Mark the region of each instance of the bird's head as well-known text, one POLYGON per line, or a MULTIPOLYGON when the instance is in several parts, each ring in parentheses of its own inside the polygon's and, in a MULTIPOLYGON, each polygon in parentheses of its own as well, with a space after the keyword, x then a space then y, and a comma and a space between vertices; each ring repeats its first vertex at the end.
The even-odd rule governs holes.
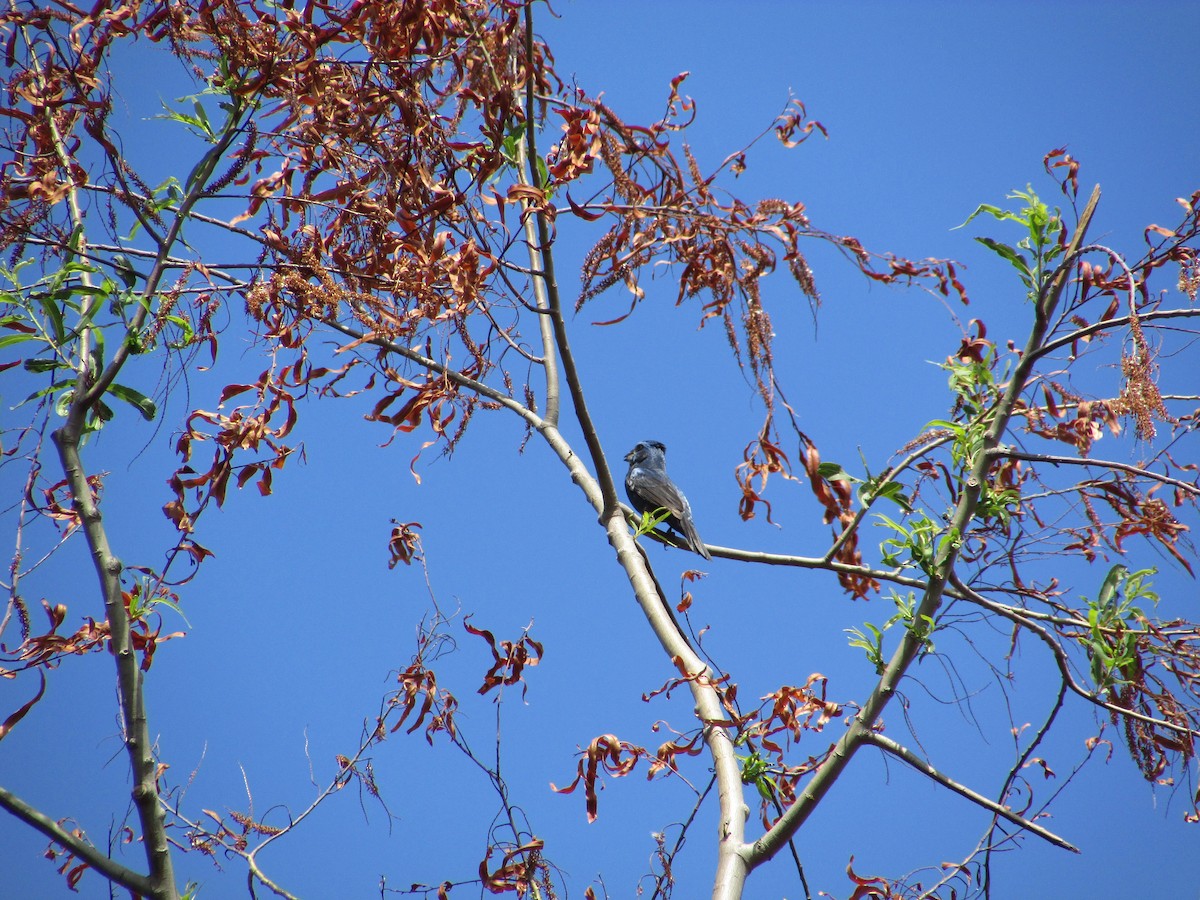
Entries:
POLYGON ((658 441, 644 441, 639 443, 625 455, 624 460, 634 465, 640 464, 655 458, 665 458, 666 446, 658 441))

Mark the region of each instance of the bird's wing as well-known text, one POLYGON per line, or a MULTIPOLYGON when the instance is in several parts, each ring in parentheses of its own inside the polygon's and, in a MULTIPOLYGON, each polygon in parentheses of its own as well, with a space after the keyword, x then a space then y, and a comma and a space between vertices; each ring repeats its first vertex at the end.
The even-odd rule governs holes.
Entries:
POLYGON ((635 467, 627 476, 626 487, 634 506, 643 512, 652 513, 659 508, 668 510, 667 523, 669 527, 683 535, 692 549, 706 559, 711 558, 693 523, 689 502, 664 473, 658 473, 635 467))
POLYGON ((627 480, 629 485, 647 504, 646 512, 652 512, 656 509, 663 508, 678 518, 690 517, 690 508, 686 499, 670 480, 664 476, 657 476, 642 469, 634 469, 627 480))

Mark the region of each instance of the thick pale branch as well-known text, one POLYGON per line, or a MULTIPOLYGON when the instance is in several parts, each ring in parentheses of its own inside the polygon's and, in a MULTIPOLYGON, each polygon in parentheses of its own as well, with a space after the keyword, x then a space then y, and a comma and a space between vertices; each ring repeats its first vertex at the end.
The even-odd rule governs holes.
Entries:
MULTIPOLYGON (((531 277, 537 309, 541 312, 549 312, 560 308, 549 235, 544 216, 531 201, 525 201, 523 213, 523 221, 531 269, 536 272, 531 277)), ((545 185, 541 184, 537 166, 536 123, 534 104, 534 39, 531 7, 528 1, 525 6, 525 126, 522 139, 518 144, 519 159, 516 169, 519 180, 526 186, 531 186, 544 194, 545 185)), ((542 340, 546 387, 546 421, 558 427, 560 411, 560 391, 555 329, 551 320, 553 316, 540 315, 538 321, 542 340)))
POLYGON ((744 841, 745 820, 749 813, 745 800, 733 740, 723 723, 728 719, 712 681, 712 673, 689 645, 668 614, 651 573, 618 507, 616 513, 605 520, 609 538, 625 571, 643 612, 668 656, 680 662, 689 676, 688 684, 696 706, 696 716, 703 722, 705 740, 712 758, 716 776, 720 811, 718 861, 712 897, 717 898, 740 898, 748 870, 737 852, 744 841))
POLYGON ((155 896, 155 887, 150 879, 117 863, 94 846, 76 837, 57 823, 4 788, 0 786, 0 806, 16 817, 39 831, 110 880, 136 894, 147 896, 155 896))
POLYGON ((253 889, 253 880, 257 880, 270 890, 276 895, 287 900, 299 900, 301 899, 275 884, 259 867, 252 855, 247 859, 248 865, 247 881, 251 892, 251 896, 255 896, 253 889))
MULTIPOLYGON (((706 664, 697 656, 671 618, 645 558, 633 538, 617 498, 615 482, 588 407, 582 377, 574 359, 555 278, 551 232, 546 211, 539 206, 531 209, 537 228, 537 255, 546 295, 549 322, 578 425, 588 449, 595 475, 592 479, 557 430, 557 422, 549 416, 538 432, 555 448, 595 507, 598 503, 601 520, 642 611, 668 657, 676 661, 689 676, 688 682, 716 772, 720 812, 718 863, 714 884, 713 897, 740 898, 747 871, 736 851, 743 844, 745 820, 748 814, 732 739, 723 724, 726 715, 706 664)), ((522 139, 534 186, 542 188, 534 161, 536 152, 530 127, 522 139)), ((532 69, 532 1, 526 0, 525 11, 527 65, 532 69)), ((532 126, 532 104, 526 111, 532 126)), ((532 92, 532 71, 526 88, 532 92)), ((527 93, 526 101, 532 103, 532 93, 527 93)))
POLYGON ((162 811, 158 805, 157 764, 153 754, 142 687, 142 676, 131 640, 129 615, 124 603, 120 582, 121 562, 110 550, 107 534, 80 459, 79 446, 83 409, 75 405, 66 424, 52 435, 95 566, 110 632, 110 648, 116 665, 118 694, 123 718, 124 738, 134 781, 132 796, 138 814, 153 887, 148 895, 165 900, 177 898, 172 864, 162 811))
POLYGON ((979 805, 1015 825, 1030 832, 1059 847, 1075 853, 1081 852, 1074 845, 1004 806, 952 779, 900 744, 881 734, 872 731, 865 737, 867 742, 896 757, 918 771, 963 797, 979 805))
MULTIPOLYGON (((99 402, 119 374, 137 342, 129 339, 123 340, 102 372, 93 372, 89 348, 90 324, 80 334, 79 373, 65 424, 52 435, 95 566, 110 633, 110 648, 114 657, 126 748, 133 776, 132 797, 137 810, 150 871, 148 896, 168 900, 177 897, 173 867, 157 785, 157 766, 151 742, 143 693, 142 674, 132 645, 129 616, 121 590, 122 563, 111 551, 99 508, 95 502, 79 451, 88 413, 99 402)), ((225 131, 195 167, 184 198, 165 236, 158 242, 157 254, 141 294, 147 302, 139 305, 126 330, 126 338, 136 337, 145 323, 160 282, 169 265, 170 253, 214 169, 231 145, 238 131, 237 114, 229 118, 225 131)), ((80 236, 78 247, 83 250, 84 221, 74 205, 71 212, 80 236)), ((90 322, 90 310, 85 308, 82 320, 90 322)), ((61 138, 56 134, 56 144, 62 154, 61 138)))

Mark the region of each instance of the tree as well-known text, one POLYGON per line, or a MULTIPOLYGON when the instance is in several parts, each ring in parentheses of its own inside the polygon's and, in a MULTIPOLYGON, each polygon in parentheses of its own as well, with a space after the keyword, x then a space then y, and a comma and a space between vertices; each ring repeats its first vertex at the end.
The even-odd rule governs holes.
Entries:
MULTIPOLYGON (((658 121, 632 125, 600 98, 561 81, 527 4, 446 3, 280 9, 266 4, 14 9, 6 16, 10 165, 4 170, 5 368, 40 379, 5 441, 6 469, 23 468, 9 518, 17 539, 5 624, 5 674, 27 692, 5 712, 4 732, 27 727, 52 681, 93 651, 110 651, 135 810, 113 829, 106 852, 92 834, 37 810, 4 784, 0 805, 49 837, 69 886, 90 869, 139 896, 176 897, 184 850, 247 870, 251 890, 306 893, 272 874, 260 853, 302 836, 314 814, 348 786, 388 804, 378 779, 397 732, 421 733, 433 748, 460 751, 493 790, 497 818, 472 868, 447 873, 443 893, 474 876, 489 890, 545 895, 560 889, 554 845, 512 791, 504 759, 533 757, 536 737, 500 729, 501 699, 518 688, 536 705, 536 667, 553 654, 532 626, 511 637, 437 599, 356 748, 342 753, 309 804, 282 809, 250 788, 244 805, 194 799, 161 752, 146 695, 176 646, 216 547, 203 536, 235 485, 268 495, 297 465, 302 424, 340 396, 361 404, 393 450, 424 434, 416 455, 451 454, 493 418, 513 421, 502 447, 525 441, 549 452, 540 479, 570 475, 589 538, 609 551, 659 648, 651 702, 688 695, 695 717, 672 707, 661 747, 602 729, 581 737, 578 764, 554 758, 537 775, 583 797, 583 815, 602 818, 602 778, 640 771, 693 786, 696 810, 665 812, 647 888, 666 896, 684 865, 696 815, 714 817, 713 896, 740 896, 748 876, 781 855, 804 884, 798 835, 871 747, 975 804, 979 843, 951 866, 882 878, 851 874, 857 897, 989 893, 994 853, 1022 835, 1075 849, 1043 819, 1054 769, 1042 751, 1067 708, 1095 709, 1100 717, 1088 753, 1110 753, 1117 738, 1149 781, 1188 777, 1197 739, 1195 625, 1157 611, 1156 576, 1142 560, 1153 549, 1190 574, 1197 477, 1187 454, 1195 397, 1168 384, 1188 371, 1200 194, 1184 200, 1178 225, 1150 227, 1140 256, 1090 242, 1100 191, 1079 193, 1079 164, 1061 149, 1045 157, 1066 213, 1029 188, 975 212, 991 223, 979 240, 1012 270, 1011 307, 1021 303, 1026 337, 1004 351, 973 318, 944 362, 949 401, 914 417, 911 433, 890 459, 828 463, 784 394, 765 280, 787 278, 816 314, 821 300, 810 258, 824 247, 871 282, 925 289, 959 310, 969 294, 952 262, 873 254, 854 238, 819 230, 796 200, 741 201, 728 192, 756 148, 738 149, 709 171, 683 141, 695 110, 675 78, 658 121), (738 656, 691 623, 692 560, 677 598, 647 542, 679 543, 621 507, 610 438, 590 409, 599 375, 578 362, 581 320, 616 293, 630 305, 602 322, 611 329, 637 327, 657 272, 668 270, 679 314, 723 334, 761 415, 736 471, 742 519, 771 519, 780 481, 812 496, 826 543, 803 554, 710 546, 721 566, 776 567, 874 605, 843 614, 862 674, 843 687, 798 661, 761 701, 745 699, 738 656), (971 708, 974 656, 1014 700, 1035 648, 1053 666, 1055 696, 1028 730, 1014 711, 997 724, 1015 736, 998 790, 972 790, 952 759, 921 750, 921 696, 940 664, 960 708, 971 708), (157 423, 178 407, 170 441, 177 456, 162 509, 174 532, 160 563, 125 561, 107 526, 111 479, 89 460, 134 413, 157 423), (135 38, 163 45, 194 73, 196 95, 168 108, 162 125, 190 135, 195 157, 161 177, 143 174, 129 157, 108 68, 135 38), (487 647, 481 703, 496 707, 496 752, 484 754, 461 687, 447 688, 445 650, 455 638, 487 647), (68 553, 85 542, 100 599, 46 599, 44 626, 25 586, 36 570, 78 564, 68 553), (592 236, 577 284, 560 273, 561 234, 587 228, 592 236), (217 350, 251 334, 267 362, 248 375, 217 350), (1103 433, 1138 453, 1134 461, 1097 452, 1103 433), (144 860, 112 852, 115 843, 141 843, 144 860), (194 380, 200 403, 178 396, 194 380)), ((393 566, 426 566, 421 523, 397 519, 386 542, 393 566)), ((822 128, 793 100, 763 137, 795 148, 822 128)), ((665 380, 655 359, 621 365, 636 385, 665 380)), ((568 650, 617 667, 628 662, 592 646, 568 650)), ((557 593, 567 586, 530 578, 530 590, 557 593)), ((511 579, 522 578, 532 560, 517 555, 511 579)), ((524 540, 564 525, 544 520, 524 540)))

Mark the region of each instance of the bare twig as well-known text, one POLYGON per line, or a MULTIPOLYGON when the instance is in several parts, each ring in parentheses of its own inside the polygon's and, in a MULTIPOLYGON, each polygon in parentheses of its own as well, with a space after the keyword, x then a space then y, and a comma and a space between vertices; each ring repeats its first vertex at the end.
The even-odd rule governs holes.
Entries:
POLYGON ((895 741, 875 731, 870 731, 864 740, 903 761, 913 768, 954 792, 994 813, 1009 822, 1038 836, 1060 848, 1079 853, 1079 849, 1069 842, 1016 813, 1004 806, 954 780, 938 770, 925 760, 895 741))
POLYGON ((994 457, 1046 463, 1054 466, 1069 465, 1125 472, 1143 478, 1174 487, 1193 496, 1200 497, 1200 488, 1195 484, 1172 478, 1139 466, 1108 460, 1034 453, 1020 451, 1010 446, 999 446, 991 452, 994 457))

